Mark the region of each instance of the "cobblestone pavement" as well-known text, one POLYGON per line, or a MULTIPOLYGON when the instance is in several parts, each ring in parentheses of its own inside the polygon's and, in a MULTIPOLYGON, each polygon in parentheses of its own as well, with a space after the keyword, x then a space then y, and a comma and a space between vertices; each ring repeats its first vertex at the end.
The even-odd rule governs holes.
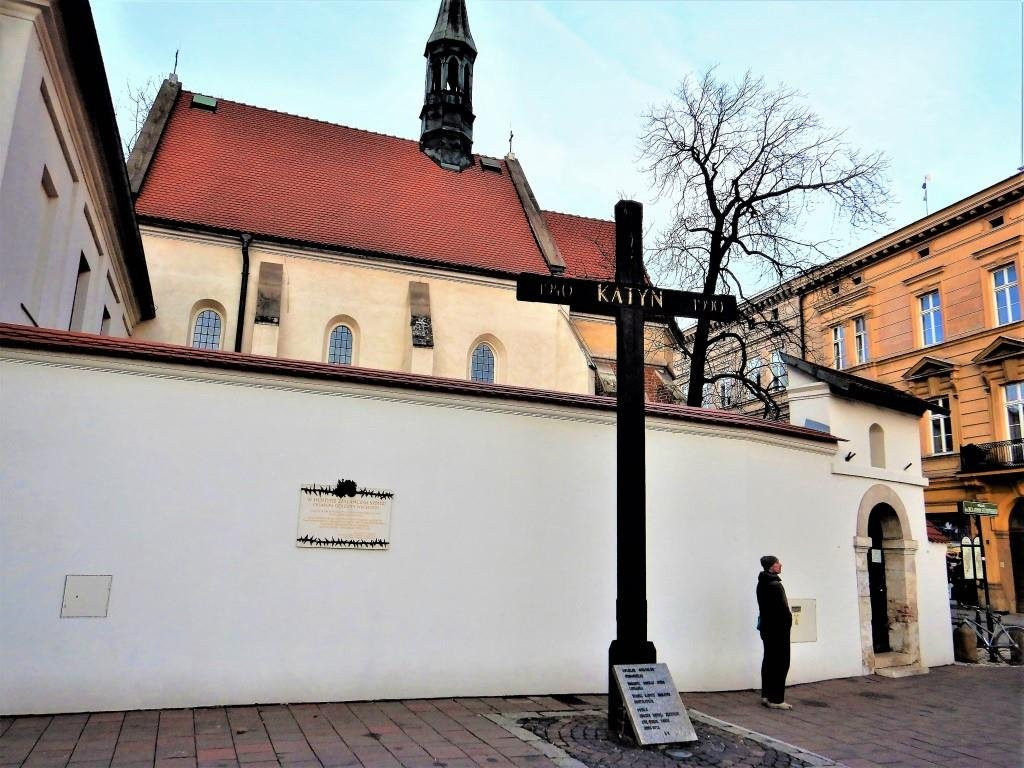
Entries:
POLYGON ((737 766, 785 768, 830 764, 817 761, 813 763, 754 740, 696 720, 692 723, 699 740, 666 752, 650 748, 644 749, 622 745, 608 738, 606 713, 596 714, 581 714, 565 717, 532 718, 520 721, 521 727, 531 731, 590 768, 679 768, 683 766, 698 766, 702 768, 718 768, 722 766, 737 766))
MULTIPOLYGON (((504 713, 593 712, 606 706, 605 696, 581 695, 256 706, 71 714, 51 716, 0 717, 0 768, 579 768, 579 764, 531 733, 516 734, 488 718, 504 713)), ((1019 768, 1024 762, 1024 668, 957 666, 933 669, 929 675, 894 680, 875 677, 845 679, 792 687, 787 697, 796 708, 789 712, 764 709, 754 691, 682 694, 696 727, 704 714, 768 736, 854 768, 885 766, 1019 768)), ((643 751, 628 768, 668 768, 656 752, 643 751)), ((581 732, 587 741, 597 739, 596 723, 581 732)), ((732 759, 727 747, 719 755, 720 766, 732 759)))
POLYGON ((959 665, 934 668, 926 675, 896 679, 875 676, 847 678, 789 687, 786 700, 795 706, 791 712, 761 708, 756 692, 683 693, 686 706, 831 758, 851 768, 871 768, 878 766, 909 768, 958 768, 968 766, 986 768, 1021 768, 1024 764, 1024 667, 959 665))

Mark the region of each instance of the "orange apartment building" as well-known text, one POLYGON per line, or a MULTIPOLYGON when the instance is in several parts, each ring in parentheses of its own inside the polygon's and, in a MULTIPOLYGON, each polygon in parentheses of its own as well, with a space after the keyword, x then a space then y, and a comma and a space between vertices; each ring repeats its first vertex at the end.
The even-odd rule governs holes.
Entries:
MULTIPOLYGON (((788 281, 751 300, 753 316, 779 315, 800 325, 786 348, 757 326, 740 328, 762 380, 779 390, 785 414, 784 379, 772 364, 781 350, 854 375, 888 384, 949 409, 948 416, 937 411, 923 417, 921 427, 921 464, 930 482, 925 494, 928 519, 954 542, 968 532, 968 519, 959 513, 958 502, 971 500, 995 503, 997 515, 980 518, 984 537, 991 602, 999 610, 1024 611, 1024 317, 1021 304, 1021 243, 1024 232, 1024 176, 1018 173, 823 266, 811 274, 788 281), (800 339, 801 349, 793 349, 793 339, 800 339)), ((760 410, 760 403, 743 397, 735 386, 726 400, 716 388, 707 405, 751 411, 760 410)), ((728 368, 735 355, 726 349, 708 364, 728 368)), ((907 457, 905 462, 890 461, 896 470, 917 457, 907 457)))

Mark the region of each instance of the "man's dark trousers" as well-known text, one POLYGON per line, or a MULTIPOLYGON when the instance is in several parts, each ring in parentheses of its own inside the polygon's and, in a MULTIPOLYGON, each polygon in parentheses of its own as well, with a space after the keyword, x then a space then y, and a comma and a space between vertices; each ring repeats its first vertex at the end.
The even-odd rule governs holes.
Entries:
POLYGON ((760 633, 764 649, 764 655, 761 669, 762 689, 762 697, 766 698, 770 703, 783 703, 785 695, 785 683, 790 664, 790 628, 786 627, 760 633))

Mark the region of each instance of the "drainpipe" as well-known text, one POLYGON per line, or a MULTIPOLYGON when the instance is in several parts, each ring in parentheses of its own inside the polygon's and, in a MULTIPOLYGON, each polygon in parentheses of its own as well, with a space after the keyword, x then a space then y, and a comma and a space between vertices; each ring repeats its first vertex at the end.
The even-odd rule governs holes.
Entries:
POLYGON ((241 352, 244 322, 249 274, 249 247, 253 239, 252 235, 247 233, 240 234, 242 253, 242 267, 240 293, 234 350, 236 352, 241 352))
POLYGON ((806 346, 805 333, 804 310, 804 302, 805 294, 802 290, 798 295, 798 308, 799 318, 800 340, 800 355, 802 359, 806 359, 806 346))

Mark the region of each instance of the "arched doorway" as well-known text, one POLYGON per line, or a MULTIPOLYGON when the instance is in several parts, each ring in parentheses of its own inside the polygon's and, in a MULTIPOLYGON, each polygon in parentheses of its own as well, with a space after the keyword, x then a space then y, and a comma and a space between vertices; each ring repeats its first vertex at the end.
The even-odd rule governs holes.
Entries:
POLYGON ((1016 606, 1016 613, 1024 612, 1024 498, 1017 498, 1009 518, 1009 542, 1013 583, 1015 592, 1016 606))
POLYGON ((879 484, 870 488, 862 499, 858 510, 857 531, 854 538, 860 611, 860 628, 864 672, 897 675, 920 673, 926 671, 921 665, 916 588, 916 560, 917 542, 909 538, 909 519, 900 497, 889 487, 879 484))
POLYGON ((903 538, 896 513, 889 504, 881 503, 873 507, 868 518, 868 534, 871 540, 871 545, 867 554, 867 567, 871 614, 871 625, 873 649, 876 654, 889 652, 893 650, 890 639, 891 624, 890 620, 886 570, 886 540, 898 540, 903 538))

